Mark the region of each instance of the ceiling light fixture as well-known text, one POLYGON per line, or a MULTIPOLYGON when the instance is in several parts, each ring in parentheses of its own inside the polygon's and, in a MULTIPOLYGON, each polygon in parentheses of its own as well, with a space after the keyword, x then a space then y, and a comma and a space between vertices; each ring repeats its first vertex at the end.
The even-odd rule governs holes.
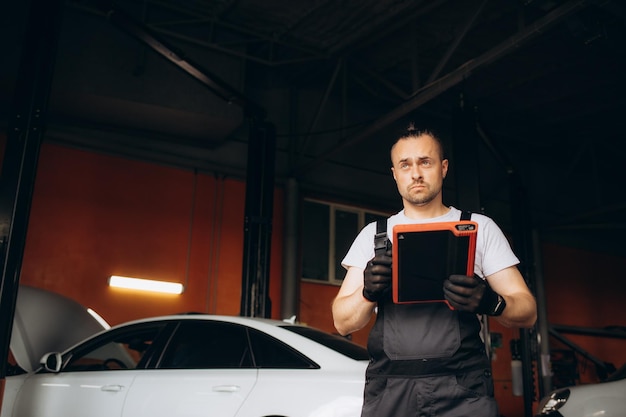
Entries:
POLYGON ((109 278, 109 286, 113 287, 146 291, 174 294, 181 294, 184 289, 183 285, 179 283, 146 279, 117 276, 114 275, 109 278))

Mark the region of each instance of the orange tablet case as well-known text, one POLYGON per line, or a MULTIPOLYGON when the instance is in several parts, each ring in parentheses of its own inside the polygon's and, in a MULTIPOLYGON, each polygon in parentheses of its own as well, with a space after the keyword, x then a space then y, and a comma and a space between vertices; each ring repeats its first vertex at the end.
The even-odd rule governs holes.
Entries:
POLYGON ((473 275, 478 223, 471 221, 462 220, 458 221, 416 224, 405 224, 393 226, 393 245, 392 249, 393 263, 392 288, 393 300, 396 304, 435 302, 446 302, 443 295, 443 281, 449 276, 453 274, 473 275))

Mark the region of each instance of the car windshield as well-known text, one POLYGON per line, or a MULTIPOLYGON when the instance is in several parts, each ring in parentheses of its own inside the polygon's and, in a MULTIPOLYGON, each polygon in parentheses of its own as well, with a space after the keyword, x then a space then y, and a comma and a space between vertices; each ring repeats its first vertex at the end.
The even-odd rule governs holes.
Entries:
POLYGON ((294 326, 286 325, 281 327, 291 331, 312 340, 355 360, 368 360, 369 358, 367 350, 361 346, 354 343, 345 338, 320 331, 316 329, 302 326, 294 326))

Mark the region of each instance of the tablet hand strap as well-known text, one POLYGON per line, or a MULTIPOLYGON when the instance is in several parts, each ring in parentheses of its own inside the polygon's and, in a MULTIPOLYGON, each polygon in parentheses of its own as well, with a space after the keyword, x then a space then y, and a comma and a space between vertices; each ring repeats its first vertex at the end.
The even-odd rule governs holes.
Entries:
POLYGON ((364 271, 364 279, 363 296, 368 300, 374 302, 378 301, 386 291, 390 288, 392 279, 392 252, 390 247, 383 253, 379 253, 369 261, 364 271))

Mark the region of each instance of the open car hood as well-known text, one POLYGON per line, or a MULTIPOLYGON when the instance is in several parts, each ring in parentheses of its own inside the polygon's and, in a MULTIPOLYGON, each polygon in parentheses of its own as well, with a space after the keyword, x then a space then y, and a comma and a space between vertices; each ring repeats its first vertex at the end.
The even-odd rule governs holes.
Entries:
POLYGON ((71 299, 52 292, 27 286, 20 285, 18 292, 10 345, 11 352, 19 366, 26 371, 33 371, 39 367, 39 361, 46 352, 61 352, 80 341, 106 328, 106 323, 101 323, 89 313, 87 308, 71 299))

